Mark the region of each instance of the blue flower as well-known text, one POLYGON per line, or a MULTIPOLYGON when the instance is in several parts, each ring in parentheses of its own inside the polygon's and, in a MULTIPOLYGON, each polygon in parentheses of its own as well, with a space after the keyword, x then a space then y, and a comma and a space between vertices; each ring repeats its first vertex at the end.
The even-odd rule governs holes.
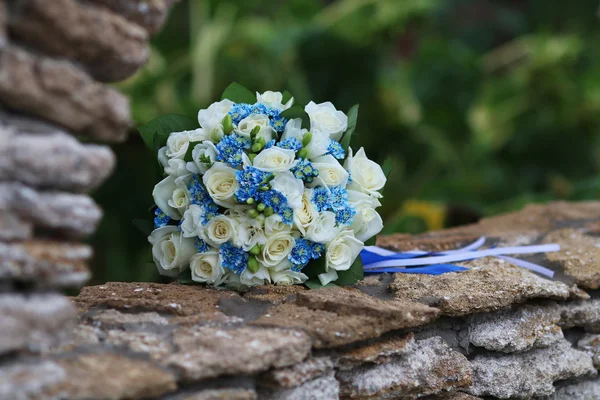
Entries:
POLYGON ((302 147, 302 143, 297 139, 293 137, 285 139, 279 143, 278 147, 285 149, 292 150, 296 151, 295 152, 299 151, 302 147))
POLYGON ((231 243, 227 242, 222 244, 219 250, 220 255, 222 264, 224 267, 239 275, 244 271, 247 265, 249 256, 243 249, 238 248, 234 247, 231 243))
POLYGON ((264 149, 268 149, 274 146, 276 142, 276 141, 277 140, 273 139, 271 140, 265 145, 264 149))
POLYGON ((299 271, 306 266, 311 259, 318 259, 322 254, 325 250, 325 246, 320 243, 313 242, 303 238, 296 239, 296 245, 292 250, 288 258, 293 264, 292 270, 299 271))
POLYGON ((217 156, 217 160, 226 162, 230 164, 234 167, 236 167, 242 164, 243 149, 249 149, 252 143, 250 139, 241 136, 234 133, 223 138, 216 146, 219 152, 217 156))
POLYGON ((271 116, 269 114, 272 109, 261 103, 257 103, 251 106, 251 114, 263 114, 269 116, 271 116))
POLYGON ((293 218, 294 214, 293 215, 293 210, 291 207, 285 206, 278 213, 281 217, 284 224, 292 226, 293 222, 293 218))
POLYGON ((274 190, 270 190, 265 192, 261 197, 262 202, 268 207, 272 207, 275 212, 279 214, 287 205, 287 200, 285 196, 281 192, 274 190))
POLYGON ((314 189, 313 195, 311 200, 319 212, 327 211, 330 207, 330 196, 329 192, 327 188, 322 186, 319 186, 314 189))
POLYGON ((352 225, 354 215, 356 214, 356 210, 348 204, 346 204, 342 207, 339 207, 334 210, 336 218, 336 222, 340 225, 345 225, 347 226, 352 225))
POLYGON ((272 117, 270 119, 270 124, 271 126, 276 132, 281 133, 285 130, 285 127, 288 121, 287 119, 281 116, 277 115, 278 116, 272 117))
POLYGON ((312 250, 311 257, 313 259, 317 259, 321 257, 321 256, 325 251, 325 245, 321 243, 312 242, 314 243, 312 243, 311 252, 312 250))
POLYGON ((236 178, 240 185, 235 194, 239 202, 245 202, 250 198, 257 200, 260 194, 259 189, 261 185, 267 182, 267 181, 272 175, 271 173, 262 171, 252 166, 247 166, 242 170, 236 172, 236 178))
POLYGON ((232 118, 233 123, 236 125, 243 119, 250 115, 253 111, 253 106, 249 104, 243 103, 234 103, 229 112, 228 113, 232 118))
POLYGON ((158 206, 154 212, 155 217, 154 220, 154 225, 155 229, 158 228, 166 226, 170 221, 172 219, 164 213, 158 206))
POLYGON ((209 251, 208 245, 202 240, 200 238, 196 237, 195 242, 195 246, 196 250, 200 253, 203 253, 209 251))
POLYGON ((344 159, 345 157, 345 152, 341 144, 335 140, 331 139, 330 143, 327 150, 326 154, 330 154, 334 156, 337 159, 344 159))
POLYGON ((307 183, 312 183, 315 177, 319 174, 318 170, 314 168, 312 164, 309 160, 300 158, 298 162, 295 167, 290 170, 294 175, 297 179, 301 179, 307 183))
POLYGON ((345 187, 339 186, 334 187, 330 188, 330 203, 331 207, 334 211, 340 209, 342 209, 346 207, 348 203, 348 195, 345 187))

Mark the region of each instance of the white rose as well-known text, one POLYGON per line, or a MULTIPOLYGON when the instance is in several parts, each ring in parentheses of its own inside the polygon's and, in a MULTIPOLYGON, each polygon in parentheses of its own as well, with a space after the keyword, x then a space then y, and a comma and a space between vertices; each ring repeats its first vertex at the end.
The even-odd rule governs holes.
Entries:
POLYGON ((375 198, 367 194, 353 190, 347 190, 349 203, 356 211, 353 224, 351 226, 357 239, 358 239, 364 242, 379 233, 383 228, 383 222, 381 216, 374 210, 382 204, 375 198))
POLYGON ((188 149, 190 142, 199 142, 208 139, 206 131, 199 127, 198 129, 191 131, 174 132, 169 135, 166 145, 167 148, 165 154, 169 158, 176 158, 183 159, 188 149))
POLYGON ((152 245, 152 253, 154 261, 157 266, 159 273, 164 276, 175 277, 187 267, 190 259, 196 252, 194 239, 185 238, 178 232, 178 228, 174 226, 166 226, 154 230, 148 238, 149 241, 152 245))
POLYGON ((265 219, 264 224, 264 231, 267 236, 270 236, 276 233, 281 232, 290 232, 292 228, 288 225, 284 223, 280 215, 276 214, 273 214, 265 219))
POLYGON ((258 132, 256 137, 258 138, 262 137, 267 144, 272 138, 273 140, 274 130, 270 125, 270 121, 268 116, 263 114, 253 114, 241 120, 238 124, 236 131, 239 135, 244 137, 249 138, 252 131, 257 125, 260 129, 258 132))
POLYGON ((319 214, 317 218, 308 228, 305 235, 305 238, 314 242, 321 243, 328 243, 334 239, 338 233, 339 229, 336 225, 335 213, 329 211, 324 211, 319 214))
POLYGON ((367 203, 368 206, 374 209, 382 205, 378 199, 360 191, 348 189, 347 192, 348 198, 348 202, 352 207, 357 208, 360 203, 367 203))
POLYGON ((312 198, 314 191, 313 189, 306 189, 302 195, 300 207, 294 209, 294 223, 297 229, 305 236, 307 229, 319 218, 319 213, 312 201, 312 198))
MULTIPOLYGON (((174 176, 168 176, 157 184, 156 185, 152 193, 155 204, 168 216, 172 219, 177 220, 181 220, 182 214, 177 207, 171 206, 176 189, 182 189, 176 184, 174 176)), ((180 190, 177 194, 181 194, 180 190)))
POLYGON ((323 286, 327 285, 329 283, 334 282, 338 279, 338 275, 336 270, 331 269, 328 272, 321 274, 318 275, 318 278, 323 286))
POLYGON ((220 262, 218 251, 210 251, 209 252, 193 254, 190 261, 191 277, 194 282, 206 283, 215 286, 221 285, 225 277, 225 270, 220 262))
POLYGON ((348 181, 348 173, 336 158, 331 155, 324 155, 313 159, 312 162, 313 167, 319 171, 319 176, 326 185, 330 187, 339 186, 345 187, 348 181))
POLYGON ((348 129, 348 117, 341 111, 337 110, 331 102, 316 104, 312 101, 305 106, 305 112, 309 115, 311 126, 311 132, 316 135, 323 134, 327 135, 328 137, 337 141, 341 140, 342 134, 348 129))
POLYGON ((326 256, 326 270, 332 269, 338 271, 343 271, 349 269, 364 246, 363 242, 354 237, 352 230, 344 230, 337 235, 327 246, 326 256))
POLYGON ((283 132, 281 140, 285 140, 287 139, 294 138, 301 142, 304 136, 308 129, 301 128, 302 120, 301 118, 295 118, 297 119, 292 119, 288 121, 283 132))
POLYGON ((258 219, 250 218, 239 219, 238 234, 238 239, 239 245, 244 251, 248 251, 258 244, 260 245, 266 243, 265 231, 262 224, 258 219))
POLYGON ((219 215, 212 218, 199 232, 202 239, 209 245, 213 247, 218 247, 227 241, 231 241, 233 242, 238 240, 238 230, 237 223, 234 219, 224 215, 219 215))
POLYGON ((289 254, 295 246, 295 239, 287 232, 280 232, 266 238, 267 239, 260 257, 260 261, 268 267, 274 267, 281 263, 289 254))
POLYGON ((181 217, 190 204, 190 197, 189 192, 186 186, 181 179, 176 179, 175 182, 177 186, 173 192, 171 198, 167 202, 169 206, 173 209, 177 210, 178 213, 181 217))
POLYGON ((211 163, 216 162, 217 156, 219 153, 216 147, 211 141, 205 141, 201 143, 196 145, 192 151, 192 161, 187 163, 186 168, 191 172, 195 174, 204 174, 210 168, 211 164, 206 164, 200 160, 201 157, 205 157, 209 159, 211 163))
POLYGON ((167 165, 164 169, 164 171, 167 175, 171 175, 177 178, 182 177, 186 177, 192 173, 186 168, 186 162, 182 159, 174 158, 168 160, 167 165))
POLYGON ((298 179, 289 171, 286 171, 281 173, 277 173, 275 177, 271 182, 271 188, 281 193, 286 197, 288 205, 293 209, 300 207, 302 202, 302 196, 304 192, 304 184, 302 180, 298 179))
POLYGON ((312 160, 317 157, 325 155, 327 153, 330 143, 330 139, 327 135, 321 134, 313 134, 312 138, 309 144, 306 148, 308 152, 308 158, 312 160))
POLYGON ((207 109, 200 110, 198 114, 198 119, 200 126, 206 130, 207 132, 211 133, 217 124, 221 124, 225 116, 227 115, 234 103, 231 101, 226 99, 219 102, 212 103, 207 109))
POLYGON ((271 282, 270 275, 268 269, 264 265, 260 265, 258 272, 252 273, 247 267, 240 276, 240 282, 245 285, 250 287, 263 285, 271 282))
POLYGON ((159 149, 158 154, 158 160, 161 165, 165 168, 168 166, 169 157, 166 156, 167 146, 163 146, 163 147, 159 149))
POLYGON ((256 92, 257 102, 265 105, 269 107, 278 109, 279 110, 284 110, 290 108, 294 101, 294 97, 290 98, 286 104, 282 104, 283 98, 283 94, 279 92, 267 91, 262 94, 256 92))
POLYGON ((297 284, 301 284, 308 280, 307 276, 301 272, 291 271, 293 270, 285 270, 283 271, 271 271, 270 274, 272 280, 274 284, 287 286, 297 284))
POLYGON ((373 161, 368 159, 365 154, 364 148, 360 148, 356 155, 352 156, 352 150, 349 148, 349 154, 344 165, 351 175, 352 181, 348 187, 349 189, 358 190, 378 198, 383 197, 379 192, 385 185, 387 179, 381 167, 373 161))
POLYGON ((234 198, 234 195, 239 186, 236 176, 236 170, 220 162, 215 162, 211 168, 203 175, 202 179, 207 191, 216 204, 225 207, 232 207, 237 204, 234 198))
POLYGON ((295 152, 292 150, 285 149, 275 146, 268 149, 263 150, 255 157, 253 165, 260 170, 268 172, 284 172, 294 167, 298 162, 295 158, 295 152))
POLYGON ((183 236, 187 238, 193 238, 198 237, 198 229, 201 225, 200 219, 203 213, 203 209, 198 205, 192 204, 184 213, 182 222, 180 226, 183 236))

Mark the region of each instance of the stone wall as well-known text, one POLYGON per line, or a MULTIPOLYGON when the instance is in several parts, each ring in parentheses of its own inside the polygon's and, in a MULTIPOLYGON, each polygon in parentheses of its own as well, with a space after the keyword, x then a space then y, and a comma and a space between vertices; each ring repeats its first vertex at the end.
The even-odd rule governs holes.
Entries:
MULTIPOLYGON (((521 258, 544 264, 557 272, 556 280, 546 279, 501 259, 488 258, 462 263, 469 271, 438 276, 399 274, 372 275, 353 287, 307 290, 302 287, 259 287, 243 293, 192 286, 139 283, 113 283, 85 288, 73 301, 80 318, 70 342, 44 351, 43 362, 0 366, 0 393, 22 393, 22 398, 147 398, 171 400, 244 399, 288 400, 309 399, 396 399, 465 400, 488 399, 588 400, 600 398, 600 380, 595 369, 600 368, 600 203, 560 204, 528 207, 521 212, 489 219, 472 226, 419 236, 397 235, 381 238, 379 245, 398 250, 419 249, 445 250, 466 244, 485 233, 493 244, 514 245, 556 242, 562 244, 561 252, 521 258)), ((32 305, 32 314, 40 312, 32 305)))
MULTIPOLYGON (((86 193, 98 187, 111 173, 115 166, 115 158, 109 147, 90 143, 124 141, 131 124, 128 99, 106 84, 128 77, 144 64, 148 56, 148 36, 157 30, 164 20, 172 0, 0 0, 0 399, 34 398, 32 390, 60 379, 76 379, 77 373, 40 359, 39 354, 61 345, 76 325, 76 310, 71 301, 60 294, 63 289, 81 287, 90 276, 86 263, 92 255, 92 249, 81 241, 93 233, 103 213, 86 193), (27 381, 27 370, 44 371, 36 382, 27 381)), ((87 398, 86 392, 68 393, 59 388, 56 393, 36 397, 41 398, 87 398)))

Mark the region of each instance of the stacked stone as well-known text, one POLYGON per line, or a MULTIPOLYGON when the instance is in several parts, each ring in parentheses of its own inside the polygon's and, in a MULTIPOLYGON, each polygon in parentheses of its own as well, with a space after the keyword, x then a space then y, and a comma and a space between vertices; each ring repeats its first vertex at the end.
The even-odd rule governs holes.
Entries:
POLYGON ((538 243, 560 243, 562 251, 520 258, 546 265, 558 273, 552 281, 496 257, 461 263, 470 270, 438 276, 403 274, 371 275, 353 287, 308 290, 299 286, 288 287, 264 286, 243 293, 193 286, 140 283, 113 283, 85 288, 74 301, 80 316, 72 342, 45 354, 43 364, 0 372, 0 386, 21 390, 25 398, 50 398, 61 392, 63 398, 150 398, 170 400, 245 399, 289 400, 306 399, 399 399, 464 400, 490 399, 587 400, 600 398, 600 381, 595 370, 600 367, 600 202, 575 204, 557 203, 545 206, 531 206, 521 212, 484 220, 476 225, 419 236, 397 235, 381 238, 379 245, 396 250, 422 249, 438 251, 460 247, 483 235, 497 245, 524 245, 538 243), (56 377, 55 369, 65 374, 56 377))
POLYGON ((36 355, 60 344, 71 332, 75 324, 76 311, 71 301, 60 294, 63 289, 80 287, 91 277, 86 264, 93 250, 81 241, 93 233, 102 215, 101 210, 87 194, 99 186, 111 173, 115 164, 115 157, 108 146, 82 143, 74 137, 81 137, 86 141, 116 142, 124 140, 131 125, 128 99, 107 85, 133 74, 147 60, 149 34, 156 31, 164 20, 170 0, 9 0, 0 0, 0 399, 27 398, 24 391, 66 375, 64 370, 40 361, 36 355), (7 383, 5 371, 27 370, 29 364, 44 371, 43 379, 20 389, 18 380, 7 383))

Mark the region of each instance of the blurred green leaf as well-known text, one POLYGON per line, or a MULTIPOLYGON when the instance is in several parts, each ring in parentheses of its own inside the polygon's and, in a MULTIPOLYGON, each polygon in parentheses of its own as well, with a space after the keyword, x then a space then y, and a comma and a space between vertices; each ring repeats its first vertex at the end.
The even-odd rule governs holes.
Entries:
POLYGON ((256 95, 249 90, 243 86, 235 82, 233 82, 227 87, 223 93, 221 98, 230 100, 236 103, 243 103, 252 104, 256 103, 256 95))
POLYGON ((358 114, 359 105, 357 104, 350 108, 347 114, 348 120, 348 127, 342 138, 340 143, 347 155, 351 143, 352 137, 356 129, 358 114))
POLYGON ((304 281, 304 285, 310 289, 320 289, 327 288, 335 287, 339 286, 333 283, 329 283, 326 285, 322 285, 318 279, 316 280, 309 280, 305 282, 304 281))
POLYGON ((197 121, 191 118, 181 115, 170 114, 166 115, 160 116, 147 123, 137 128, 143 140, 147 147, 154 151, 157 147, 163 147, 166 143, 168 136, 173 132, 177 132, 196 129, 200 126, 197 121))
POLYGON ((291 119, 302 118, 302 126, 308 129, 310 125, 310 120, 308 114, 305 112, 303 107, 299 106, 293 106, 288 109, 282 112, 281 114, 284 118, 291 119))
POLYGON ((344 271, 338 271, 338 279, 334 282, 340 286, 353 285, 358 281, 364 279, 364 271, 361 257, 359 255, 354 262, 348 270, 344 271))

